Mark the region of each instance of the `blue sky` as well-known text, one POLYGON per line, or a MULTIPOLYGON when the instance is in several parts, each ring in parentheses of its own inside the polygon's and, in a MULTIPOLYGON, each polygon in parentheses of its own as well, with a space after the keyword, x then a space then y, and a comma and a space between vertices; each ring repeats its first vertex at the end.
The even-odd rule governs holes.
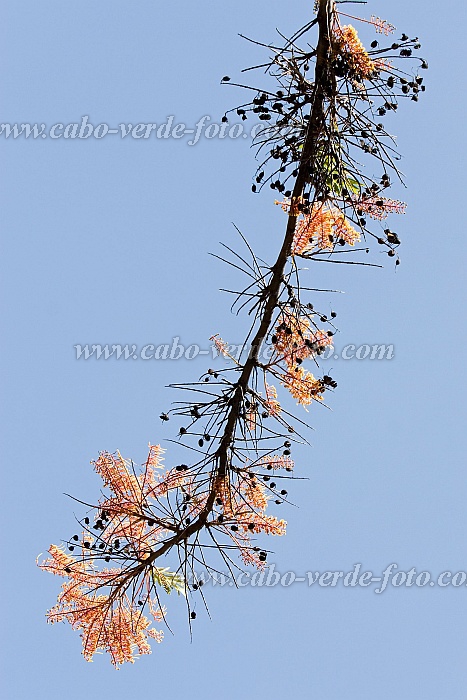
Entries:
MULTIPOLYGON (((281 587, 208 590, 211 622, 200 607, 191 643, 182 602, 167 601, 174 632, 151 655, 116 673, 104 656, 87 665, 80 656, 80 638, 66 626, 47 627, 44 615, 56 598, 59 581, 36 570, 35 557, 52 543, 70 535, 82 511, 62 494, 93 500, 100 486, 88 463, 101 449, 116 450, 141 462, 148 445, 172 438, 177 425, 162 426, 157 416, 177 397, 163 387, 170 382, 194 379, 206 368, 206 361, 76 361, 73 346, 79 343, 161 344, 178 335, 185 344, 203 344, 215 332, 240 343, 247 321, 229 314, 230 300, 217 289, 239 278, 207 253, 219 251, 219 240, 236 245, 235 222, 258 251, 271 260, 280 243, 284 220, 268 191, 255 198, 250 190, 255 164, 248 140, 202 140, 191 148, 185 139, 123 139, 110 135, 100 140, 1 138, 1 314, 3 503, 2 654, 4 696, 13 700, 111 697, 117 700, 151 694, 233 699, 244 693, 278 700, 285 695, 320 699, 465 698, 467 645, 465 632, 467 588, 389 588, 379 596, 370 588, 281 587)), ((279 571, 350 571, 356 563, 378 574, 394 561, 400 569, 432 572, 466 570, 465 381, 465 143, 462 45, 464 40, 465 6, 450 0, 434 10, 419 2, 373 0, 362 11, 389 19, 402 31, 420 36, 430 67, 427 92, 418 105, 404 104, 391 126, 398 137, 408 189, 399 195, 410 204, 397 229, 403 240, 402 265, 396 270, 383 255, 384 270, 329 265, 309 273, 310 285, 343 289, 346 293, 322 303, 338 312, 339 344, 393 343, 396 357, 390 361, 336 361, 332 368, 340 387, 330 401, 332 412, 313 407, 312 448, 295 452, 298 469, 307 479, 289 489, 298 508, 287 507, 288 536, 274 543, 274 562, 279 571)), ((234 6, 206 2, 138 3, 5 0, 0 35, 0 122, 74 123, 87 114, 92 124, 161 123, 170 115, 192 127, 205 114, 215 120, 242 99, 235 89, 219 85, 222 75, 240 76, 240 69, 263 60, 260 51, 238 38, 240 32, 268 42, 278 27, 287 33, 308 19, 312 2, 240 1, 234 6)))

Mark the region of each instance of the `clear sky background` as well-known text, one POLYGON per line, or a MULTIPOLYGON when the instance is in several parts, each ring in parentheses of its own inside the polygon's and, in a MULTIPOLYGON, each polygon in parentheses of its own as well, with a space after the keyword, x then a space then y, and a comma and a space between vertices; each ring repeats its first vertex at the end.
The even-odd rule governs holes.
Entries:
MULTIPOLYGON (((234 221, 258 250, 272 262, 284 231, 284 218, 268 190, 256 198, 249 191, 255 163, 248 141, 204 140, 192 148, 183 140, 137 140, 108 136, 102 140, 0 139, 2 435, 2 658, 4 695, 7 700, 158 697, 233 698, 246 695, 277 700, 286 696, 320 700, 409 698, 465 700, 467 675, 466 588, 391 588, 379 597, 370 589, 283 587, 208 590, 211 622, 199 606, 191 644, 182 601, 168 599, 168 612, 175 634, 134 665, 115 672, 105 656, 85 664, 78 635, 66 625, 46 626, 44 611, 54 603, 61 581, 35 569, 35 557, 52 543, 71 535, 83 510, 63 493, 94 501, 100 485, 88 462, 103 448, 143 462, 147 445, 174 437, 178 422, 163 427, 157 415, 177 397, 163 387, 170 382, 197 378, 207 362, 76 361, 73 346, 78 343, 161 344, 178 335, 185 344, 204 344, 215 331, 233 342, 241 342, 247 321, 229 314, 230 300, 216 290, 240 279, 207 254, 219 251, 219 240, 235 245, 234 221)), ((343 289, 347 293, 322 304, 339 312, 339 344, 393 343, 397 353, 391 362, 330 362, 340 389, 330 398, 332 412, 313 407, 313 448, 295 451, 298 472, 310 480, 294 484, 290 494, 300 508, 287 507, 280 513, 289 520, 288 536, 274 543, 276 568, 283 572, 351 570, 356 562, 377 574, 391 564, 433 573, 466 570, 465 375, 465 80, 464 76, 465 4, 449 0, 441 4, 372 0, 362 12, 382 16, 410 35, 419 34, 431 70, 424 74, 430 88, 418 105, 404 103, 391 126, 398 136, 408 188, 401 196, 410 203, 407 216, 393 223, 403 240, 402 265, 397 269, 377 250, 373 257, 385 270, 327 265, 309 272, 310 285, 343 289)), ((268 42, 278 26, 287 34, 310 17, 312 0, 213 3, 207 0, 162 2, 4 0, 0 33, 0 122, 72 123, 89 114, 91 123, 162 122, 171 114, 192 128, 204 113, 216 119, 242 99, 236 89, 219 86, 223 74, 239 77, 241 68, 262 61, 262 52, 238 38, 240 32, 268 42)))

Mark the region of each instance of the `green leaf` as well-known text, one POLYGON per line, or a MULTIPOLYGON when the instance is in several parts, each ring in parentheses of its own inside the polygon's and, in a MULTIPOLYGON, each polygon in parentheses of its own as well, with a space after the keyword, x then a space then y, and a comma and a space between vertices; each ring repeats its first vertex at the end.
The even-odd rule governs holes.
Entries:
POLYGON ((154 567, 152 570, 152 576, 154 584, 161 586, 169 595, 174 589, 178 595, 182 595, 186 596, 186 583, 184 578, 182 575, 171 572, 168 568, 158 568, 154 567))

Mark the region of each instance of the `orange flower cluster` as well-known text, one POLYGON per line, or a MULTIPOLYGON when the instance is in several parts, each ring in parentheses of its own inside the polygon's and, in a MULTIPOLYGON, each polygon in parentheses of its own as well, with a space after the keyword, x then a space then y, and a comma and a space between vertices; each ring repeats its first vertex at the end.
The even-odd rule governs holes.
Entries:
POLYGON ((348 245, 353 246, 355 243, 360 241, 360 235, 351 225, 347 220, 342 212, 337 207, 332 207, 330 212, 333 222, 334 233, 338 240, 344 240, 348 245))
POLYGON ((263 533, 276 536, 282 536, 286 534, 286 530, 287 524, 285 520, 281 519, 280 520, 273 516, 261 515, 255 514, 251 517, 254 524, 254 528, 253 530, 256 534, 263 533))
POLYGON ((323 331, 311 328, 311 323, 309 319, 302 317, 299 318, 289 310, 285 310, 279 319, 276 329, 275 355, 272 359, 273 363, 284 362, 290 370, 295 370, 297 365, 307 359, 314 357, 319 349, 332 346, 332 337, 323 331))
MULTIPOLYGON (((222 503, 223 515, 229 521, 216 526, 226 534, 239 549, 242 560, 259 568, 263 568, 264 562, 257 554, 251 544, 250 535, 264 533, 269 535, 282 536, 286 531, 286 521, 280 520, 273 516, 266 515, 269 498, 265 486, 255 477, 246 473, 239 475, 239 481, 234 485, 225 477, 218 477, 215 482, 216 493, 222 503)), ((284 465, 277 464, 277 469, 284 465)))
POLYGON ((304 201, 303 197, 299 197, 294 199, 292 204, 292 200, 288 199, 281 201, 275 200, 275 205, 279 205, 282 209, 284 211, 292 216, 298 216, 300 212, 299 205, 303 203, 304 201))
POLYGON ((113 493, 120 503, 134 504, 140 506, 143 500, 158 491, 163 485, 161 474, 164 450, 158 445, 149 445, 149 452, 144 471, 141 475, 135 475, 133 461, 123 459, 120 453, 112 454, 105 452, 100 453, 98 460, 92 462, 96 472, 103 478, 104 483, 113 493))
POLYGON ((315 378, 313 374, 301 367, 293 371, 289 371, 283 376, 282 383, 296 400, 300 404, 304 406, 310 405, 313 400, 322 401, 324 388, 321 382, 315 378))
MULTIPOLYGON (((99 650, 107 651, 111 657, 112 664, 117 668, 124 662, 134 662, 136 656, 152 653, 147 638, 152 637, 158 642, 162 641, 163 633, 150 627, 151 623, 126 595, 97 595, 96 590, 104 587, 111 588, 116 581, 120 581, 123 573, 121 569, 104 569, 98 573, 90 561, 83 558, 80 560, 65 553, 63 549, 53 545, 49 549, 50 558, 38 566, 44 570, 68 579, 62 586, 62 590, 57 603, 47 614, 48 621, 52 624, 65 620, 69 622, 75 630, 82 630, 83 656, 88 661, 92 661, 94 653, 99 650)), ((163 610, 155 608, 155 603, 151 603, 151 613, 155 621, 160 621, 163 616, 163 610)))
POLYGON ((279 455, 274 455, 276 456, 264 457, 262 458, 260 464, 265 466, 265 468, 274 470, 283 469, 289 472, 293 471, 294 466, 294 462, 289 456, 279 455))
POLYGON ((315 245, 320 250, 333 250, 334 240, 344 240, 348 245, 352 246, 360 240, 360 234, 350 225, 343 213, 336 207, 317 203, 313 205, 311 213, 301 217, 297 223, 292 251, 293 255, 301 255, 311 251, 315 245))
POLYGON ((356 29, 351 25, 347 25, 342 27, 338 26, 335 30, 335 42, 337 50, 347 63, 352 71, 361 79, 371 79, 376 70, 375 64, 370 58, 359 38, 356 29))
MULTIPOLYGON (((86 516, 82 536, 74 535, 67 544, 70 554, 59 546, 51 545, 48 558, 38 564, 41 569, 65 578, 57 603, 46 615, 50 623, 68 621, 74 629, 81 631, 84 658, 90 662, 97 651, 107 651, 116 669, 124 662, 133 662, 137 656, 151 653, 149 640, 162 641, 163 633, 151 627, 152 621, 143 614, 144 605, 148 605, 153 621, 157 622, 164 618, 164 609, 157 606, 159 588, 184 592, 185 584, 183 577, 156 567, 151 556, 158 542, 178 531, 179 523, 168 516, 176 503, 183 503, 180 516, 185 522, 196 517, 205 506, 211 491, 206 485, 204 476, 201 481, 184 465, 163 471, 163 451, 159 445, 150 445, 148 457, 139 474, 132 461, 123 459, 120 453, 102 452, 94 463, 95 469, 111 492, 100 500, 94 510, 94 522, 86 516), (112 569, 101 564, 113 560, 117 563, 112 569), (169 500, 171 490, 176 492, 176 499, 169 500)), ((244 562, 261 568, 265 567, 266 553, 251 544, 251 537, 257 534, 284 535, 286 522, 266 514, 269 498, 267 487, 248 471, 238 470, 233 480, 232 474, 215 478, 212 487, 217 495, 215 508, 221 508, 222 515, 211 523, 233 542, 244 562)), ((289 468, 289 462, 284 458, 271 457, 274 468, 289 468)), ((275 387, 268 387, 268 397, 272 402, 275 397, 275 387)))
POLYGON ((281 407, 277 397, 277 391, 275 387, 270 385, 266 384, 266 405, 268 409, 270 415, 276 417, 281 414, 281 407))
POLYGON ((332 346, 331 336, 321 330, 312 330, 309 319, 297 316, 291 313, 283 312, 276 329, 275 346, 275 353, 270 364, 284 363, 286 367, 286 372, 281 374, 281 383, 286 387, 297 402, 305 406, 310 405, 313 400, 322 400, 324 388, 322 382, 318 380, 309 372, 304 369, 301 365, 304 360, 314 357, 319 351, 328 346, 332 346))
POLYGON ((406 203, 396 200, 389 199, 375 195, 377 196, 364 197, 356 202, 356 208, 368 214, 372 218, 380 221, 386 219, 389 214, 405 214, 407 206, 406 203))
POLYGON ((256 404, 251 404, 245 414, 245 418, 247 427, 250 432, 254 432, 256 430, 258 418, 258 412, 256 404))
POLYGON ((222 503, 224 513, 227 517, 232 518, 234 513, 234 509, 232 501, 232 492, 228 476, 223 476, 221 477, 217 476, 214 481, 214 488, 216 492, 217 497, 222 503))
POLYGON ((148 457, 142 474, 136 476, 132 461, 123 459, 119 452, 112 454, 103 451, 94 463, 95 470, 103 479, 105 485, 113 492, 112 496, 101 500, 96 518, 96 525, 102 531, 101 540, 110 542, 115 538, 124 539, 131 543, 131 548, 134 554, 144 559, 153 546, 165 533, 165 529, 147 525, 150 519, 145 513, 150 511, 150 499, 164 498, 170 491, 178 488, 187 481, 186 475, 175 470, 162 473, 162 466, 164 450, 159 446, 150 445, 148 457))
POLYGON ((374 25, 377 33, 383 33, 388 36, 396 31, 396 27, 387 21, 373 15, 371 17, 370 23, 374 25))
MULTIPOLYGON (((266 493, 266 490, 263 484, 255 478, 250 478, 243 481, 241 485, 241 493, 245 500, 245 505, 247 504, 251 510, 257 510, 263 513, 267 509, 268 503, 268 497, 266 493)), ((237 517, 244 511, 244 504, 240 504, 237 510, 237 517)), ((243 526, 246 527, 245 523, 243 526)))
MULTIPOLYGON (((158 609, 150 594, 154 587, 153 570, 151 566, 141 567, 142 562, 148 559, 156 543, 168 532, 158 514, 162 511, 158 504, 172 490, 183 487, 189 491, 191 479, 184 473, 173 469, 162 473, 163 450, 159 445, 150 445, 148 457, 141 474, 136 474, 133 463, 117 453, 102 452, 94 464, 95 469, 111 492, 110 496, 101 499, 95 509, 93 529, 98 533, 94 536, 88 529, 91 525, 89 518, 84 519, 87 527, 81 538, 75 535, 69 544, 70 551, 78 547, 79 554, 69 554, 54 544, 49 549, 50 558, 39 564, 41 569, 66 578, 56 605, 46 614, 50 623, 66 620, 75 628, 82 631, 84 658, 90 662, 97 649, 109 651, 113 665, 117 667, 124 662, 133 662, 137 655, 150 653, 148 638, 161 642, 163 633, 150 628, 151 622, 135 604, 139 597, 146 602, 155 622, 162 619, 164 610, 158 609), (110 560, 116 554, 127 563, 123 567, 98 569, 98 563, 110 560), (136 563, 137 579, 131 579, 130 562, 136 563), (127 591, 130 583, 133 596, 128 598, 127 591)), ((191 508, 197 508, 194 500, 191 508)))
POLYGON ((142 495, 141 486, 136 476, 129 471, 130 463, 122 458, 119 452, 115 455, 104 452, 100 454, 97 461, 93 462, 95 470, 101 477, 105 486, 109 488, 115 495, 118 499, 130 502, 139 501, 142 495))

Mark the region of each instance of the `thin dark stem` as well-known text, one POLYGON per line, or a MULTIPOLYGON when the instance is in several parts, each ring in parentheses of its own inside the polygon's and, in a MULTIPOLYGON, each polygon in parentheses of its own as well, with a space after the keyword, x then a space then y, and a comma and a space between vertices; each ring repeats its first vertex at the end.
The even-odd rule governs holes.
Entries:
MULTIPOLYGON (((224 432, 215 454, 216 466, 212 474, 212 483, 216 477, 225 477, 228 472, 230 463, 230 451, 234 438, 242 401, 247 392, 251 376, 258 363, 258 356, 269 331, 278 303, 286 265, 292 249, 298 214, 294 204, 300 200, 309 177, 310 167, 316 155, 318 140, 321 134, 325 118, 324 104, 330 88, 329 81, 330 30, 333 5, 333 0, 320 0, 318 15, 319 36, 316 53, 315 77, 308 128, 292 196, 284 240, 277 259, 271 270, 272 274, 264 293, 265 304, 259 327, 253 339, 250 354, 244 365, 233 396, 227 418, 224 432)), ((211 483, 211 490, 203 510, 195 521, 174 536, 165 541, 144 563, 149 565, 172 548, 187 540, 205 526, 215 503, 216 490, 211 483)))

